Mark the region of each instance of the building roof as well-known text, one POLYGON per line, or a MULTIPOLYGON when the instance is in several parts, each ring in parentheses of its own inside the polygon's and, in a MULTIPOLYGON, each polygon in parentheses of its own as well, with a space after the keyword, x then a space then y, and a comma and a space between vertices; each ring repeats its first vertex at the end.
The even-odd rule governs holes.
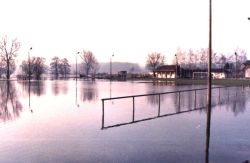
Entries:
POLYGON ((244 65, 249 66, 250 66, 250 60, 247 60, 244 64, 243 62, 244 65))
POLYGON ((176 65, 164 65, 157 67, 158 68, 154 71, 157 72, 175 72, 176 70, 176 65))

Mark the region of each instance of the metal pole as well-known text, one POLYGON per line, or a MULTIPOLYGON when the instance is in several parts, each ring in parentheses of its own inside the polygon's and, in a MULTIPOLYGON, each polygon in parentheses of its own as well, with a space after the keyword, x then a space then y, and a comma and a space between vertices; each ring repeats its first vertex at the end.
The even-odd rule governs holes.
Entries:
POLYGON ((195 91, 195 103, 194 104, 196 110, 196 89, 195 91))
POLYGON ((159 98, 158 109, 158 118, 160 115, 160 98, 161 98, 159 93, 158 98, 159 98))
POLYGON ((104 127, 104 100, 102 98, 102 130, 104 127))
POLYGON ((133 113, 132 122, 134 122, 134 121, 135 117, 134 119, 135 115, 135 101, 133 96, 133 113))
POLYGON ((235 62, 235 78, 237 81, 237 53, 235 52, 236 59, 235 62))
POLYGON ((114 55, 113 53, 111 57, 110 55, 110 82, 112 79, 112 58, 114 55))
POLYGON ((175 79, 177 79, 177 75, 178 67, 177 68, 178 64, 177 55, 175 53, 176 61, 176 72, 175 79))
POLYGON ((28 52, 28 71, 29 83, 31 78, 31 73, 30 60, 30 53, 32 49, 32 48, 31 46, 28 52))
POLYGON ((179 90, 178 95, 179 100, 178 98, 179 105, 178 103, 179 110, 180 108, 180 95, 181 95, 179 90))
POLYGON ((220 102, 220 87, 219 89, 219 104, 220 102))
POLYGON ((212 47, 212 0, 209 0, 209 46, 208 63, 208 71, 207 88, 208 86, 207 95, 207 118, 206 135, 206 140, 205 157, 205 162, 208 163, 209 161, 209 153, 210 137, 210 133, 211 115, 211 65, 212 47))
POLYGON ((76 82, 77 80, 77 70, 78 72, 77 67, 77 55, 81 52, 77 52, 76 57, 76 82))

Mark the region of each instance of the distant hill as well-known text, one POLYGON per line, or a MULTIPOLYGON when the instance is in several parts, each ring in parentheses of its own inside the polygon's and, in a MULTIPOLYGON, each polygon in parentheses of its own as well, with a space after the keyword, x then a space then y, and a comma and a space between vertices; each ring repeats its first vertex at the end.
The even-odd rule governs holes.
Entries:
MULTIPOLYGON (((127 71, 129 73, 140 73, 144 71, 144 68, 140 67, 139 64, 135 63, 121 62, 112 62, 112 73, 116 73, 115 74, 119 72, 120 71, 127 71)), ((100 63, 100 68, 98 72, 103 73, 103 72, 106 73, 110 73, 110 63, 100 63)))
MULTIPOLYGON (((145 68, 138 66, 140 65, 136 63, 122 62, 112 62, 112 73, 116 74, 117 72, 122 71, 127 71, 129 73, 139 73, 147 71, 145 69, 145 68)), ((108 63, 101 63, 103 62, 99 63, 100 65, 100 70, 99 68, 98 73, 110 73, 110 65, 109 61, 108 63)), ((78 71, 82 72, 83 71, 82 64, 78 64, 78 71)), ((72 64, 71 67, 71 73, 74 73, 75 71, 75 64, 72 64)))

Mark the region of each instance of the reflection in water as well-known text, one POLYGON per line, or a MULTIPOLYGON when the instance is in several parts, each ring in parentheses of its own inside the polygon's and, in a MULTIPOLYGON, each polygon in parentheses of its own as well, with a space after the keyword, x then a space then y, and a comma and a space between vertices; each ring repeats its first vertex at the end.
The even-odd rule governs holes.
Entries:
MULTIPOLYGON (((248 97, 249 97, 249 91, 245 90, 243 91, 241 90, 237 87, 230 87, 232 88, 227 88, 213 89, 212 103, 210 104, 213 106, 220 105, 224 105, 227 109, 232 111, 236 117, 239 113, 244 113, 246 109, 248 97)), ((206 90, 195 90, 197 91, 177 92, 169 94, 164 94, 160 96, 160 101, 161 105, 166 104, 167 104, 167 107, 171 106, 175 106, 176 112, 179 112, 184 109, 185 110, 190 110, 200 108, 202 108, 206 106, 206 90)), ((159 105, 159 96, 157 95, 153 95, 151 96, 147 96, 147 102, 152 105, 156 106, 159 105)), ((159 92, 160 88, 156 87, 146 93, 151 94, 153 94, 159 92)), ((201 110, 202 113, 205 110, 201 110)))
POLYGON ((68 90, 68 83, 67 81, 55 80, 53 81, 51 87, 52 85, 52 90, 53 94, 57 96, 59 93, 67 94, 68 90))
POLYGON ((36 95, 39 96, 46 94, 45 93, 44 82, 43 82, 39 80, 35 81, 32 81, 31 84, 31 92, 36 95))
POLYGON ((23 109, 22 106, 21 102, 19 100, 18 95, 16 91, 15 85, 12 82, 8 81, 2 81, 0 85, 0 97, 1 95, 0 102, 0 118, 2 121, 13 120, 18 117, 19 117, 22 110, 23 109))
POLYGON ((22 83, 23 88, 26 92, 28 94, 32 93, 33 94, 39 96, 44 95, 46 93, 45 90, 44 81, 36 80, 32 80, 34 81, 22 81, 18 83, 22 83))
POLYGON ((98 97, 98 93, 97 86, 95 81, 84 81, 86 82, 81 82, 81 95, 80 95, 83 102, 88 101, 88 102, 95 101, 96 101, 98 97))

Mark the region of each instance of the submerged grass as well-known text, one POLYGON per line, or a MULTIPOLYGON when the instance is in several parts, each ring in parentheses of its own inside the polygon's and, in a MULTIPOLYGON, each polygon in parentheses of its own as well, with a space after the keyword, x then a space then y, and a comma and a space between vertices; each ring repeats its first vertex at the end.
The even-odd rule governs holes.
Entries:
MULTIPOLYGON (((139 79, 127 79, 130 80, 139 80, 141 82, 159 82, 174 83, 178 85, 185 85, 192 84, 190 85, 199 84, 207 84, 207 80, 205 79, 163 79, 157 78, 159 79, 145 78, 141 78, 139 79)), ((213 79, 212 82, 213 85, 233 86, 239 86, 246 85, 250 86, 250 80, 248 79, 213 79)))

